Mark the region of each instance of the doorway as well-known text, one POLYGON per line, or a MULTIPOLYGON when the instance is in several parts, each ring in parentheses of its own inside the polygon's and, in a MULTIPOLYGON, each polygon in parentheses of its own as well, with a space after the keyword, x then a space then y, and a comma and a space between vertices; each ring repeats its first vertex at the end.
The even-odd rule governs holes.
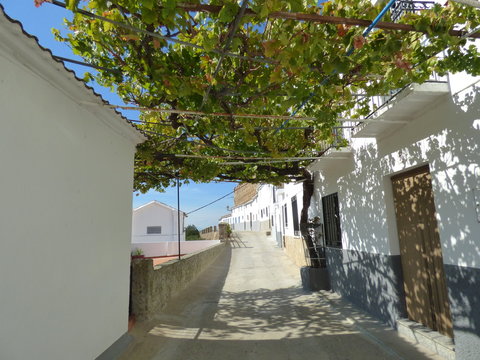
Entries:
POLYGON ((436 218, 430 171, 428 165, 391 177, 393 192, 404 284, 407 312, 409 319, 420 323, 447 336, 453 338, 453 331, 443 265, 443 260, 436 218))

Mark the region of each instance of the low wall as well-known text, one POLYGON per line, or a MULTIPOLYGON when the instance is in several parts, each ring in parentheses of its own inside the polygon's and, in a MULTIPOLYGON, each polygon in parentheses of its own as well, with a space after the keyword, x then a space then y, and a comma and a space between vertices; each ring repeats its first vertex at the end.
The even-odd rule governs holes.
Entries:
POLYGON ((152 259, 133 259, 131 266, 131 304, 133 313, 138 321, 143 321, 151 319, 165 307, 170 299, 179 292, 184 289, 207 267, 219 256, 225 251, 225 244, 218 244, 205 250, 185 256, 180 260, 173 260, 163 264, 159 265, 154 268, 152 259))
MULTIPOLYGON (((154 257, 167 256, 178 255, 178 241, 162 241, 164 242, 152 243, 132 243, 131 246, 132 252, 137 248, 141 249, 146 257, 154 257)), ((198 240, 194 241, 180 241, 180 254, 188 254, 206 249, 221 242, 218 240, 198 240)))
MULTIPOLYGON (((150 234, 148 235, 133 235, 132 238, 132 243, 155 243, 159 242, 178 241, 178 234, 160 234, 152 235, 154 234, 150 234)), ((179 236, 181 241, 185 241, 185 233, 183 233, 179 236)))
POLYGON ((216 232, 210 232, 200 233, 200 237, 205 240, 212 240, 219 241, 214 239, 219 239, 219 235, 218 231, 214 231, 216 232))
POLYGON ((305 254, 305 247, 304 242, 302 238, 297 236, 284 236, 284 251, 287 255, 298 267, 306 266, 310 265, 307 262, 305 254))

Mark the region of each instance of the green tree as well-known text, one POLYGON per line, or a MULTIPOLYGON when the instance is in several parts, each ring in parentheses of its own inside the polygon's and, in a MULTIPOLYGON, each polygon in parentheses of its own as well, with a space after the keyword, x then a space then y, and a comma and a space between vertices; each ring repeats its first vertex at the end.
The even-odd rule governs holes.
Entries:
POLYGON ((413 82, 424 83, 433 72, 466 71, 476 75, 480 73, 480 61, 476 47, 451 29, 460 28, 468 32, 480 24, 479 11, 450 1, 446 6, 435 5, 432 9, 402 17, 400 25, 407 30, 377 29, 366 38, 362 35, 365 26, 351 26, 376 17, 382 8, 368 0, 338 0, 325 3, 318 9, 316 0, 254 0, 238 4, 237 0, 213 0, 210 5, 194 0, 190 3, 174 0, 99 0, 81 1, 67 0, 67 6, 74 14, 72 21, 66 20, 67 31, 55 30, 57 39, 68 43, 74 52, 90 63, 111 70, 100 70, 94 77, 98 83, 112 89, 127 103, 142 110, 140 127, 149 135, 148 141, 138 147, 135 166, 135 189, 145 192, 150 189, 162 190, 177 178, 202 182, 215 180, 278 183, 304 179, 305 198, 301 223, 307 222, 307 211, 313 186, 311 176, 304 168, 314 157, 320 156, 329 146, 346 144, 342 139, 334 141, 332 129, 345 114, 352 118, 362 118, 373 111, 367 97, 360 101, 356 94, 379 95, 413 82), (317 16, 320 12, 339 23, 320 23, 317 16), (281 116, 289 116, 294 110, 297 116, 285 124, 281 116), (237 114, 256 114, 255 118, 242 117, 237 114), (442 59, 435 57, 443 49, 446 53, 442 59), (179 109, 203 113, 177 113, 179 109))
POLYGON ((186 238, 186 240, 201 240, 200 233, 196 226, 194 225, 188 225, 185 230, 186 238))

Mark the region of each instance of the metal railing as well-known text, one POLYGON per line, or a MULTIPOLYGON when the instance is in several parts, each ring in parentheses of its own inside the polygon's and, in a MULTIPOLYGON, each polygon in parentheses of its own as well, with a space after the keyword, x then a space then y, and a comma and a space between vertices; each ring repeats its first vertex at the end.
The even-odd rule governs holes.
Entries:
POLYGON ((391 18, 394 22, 398 21, 401 17, 407 13, 412 13, 430 9, 435 5, 435 1, 421 1, 401 0, 397 0, 391 9, 391 18))
MULTIPOLYGON (((371 112, 364 119, 374 119, 378 112, 388 105, 404 90, 410 85, 410 84, 402 88, 391 90, 385 95, 368 96, 363 94, 356 94, 359 101, 368 97, 369 105, 371 112)), ((356 112, 354 107, 352 111, 343 115, 344 118, 352 117, 352 121, 345 121, 339 126, 334 129, 334 134, 339 137, 342 137, 349 140, 368 123, 360 121, 355 121, 352 115, 356 112)), ((429 79, 424 83, 447 83, 448 80, 447 76, 441 76, 436 73, 432 73, 429 79)))

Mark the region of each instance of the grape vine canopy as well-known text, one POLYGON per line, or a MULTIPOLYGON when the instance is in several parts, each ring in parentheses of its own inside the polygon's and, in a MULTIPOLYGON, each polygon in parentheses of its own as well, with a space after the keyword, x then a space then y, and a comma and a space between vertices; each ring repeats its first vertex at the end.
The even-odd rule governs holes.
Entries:
MULTIPOLYGON (((209 4, 193 0, 189 3, 172 0, 101 0, 79 1, 68 0, 65 6, 74 13, 73 20, 65 20, 66 29, 54 30, 57 39, 68 43, 86 62, 109 69, 85 76, 113 90, 127 103, 142 109, 139 126, 149 135, 149 140, 139 147, 136 159, 135 186, 137 190, 164 189, 177 176, 195 181, 225 180, 278 183, 306 178, 304 167, 334 142, 332 129, 343 114, 348 113, 351 118, 362 118, 372 112, 367 98, 360 99, 356 94, 379 95, 413 82, 424 83, 433 72, 464 71, 478 75, 480 66, 477 49, 459 32, 452 34, 451 29, 470 31, 480 24, 479 10, 449 1, 446 6, 435 5, 432 9, 404 15, 397 23, 411 25, 410 30, 374 29, 367 38, 362 35, 365 27, 352 25, 348 22, 322 23, 312 20, 317 15, 339 19, 373 20, 383 7, 366 0, 337 0, 318 5, 312 0, 213 1, 209 4), (169 109, 195 111, 200 113, 164 112, 169 109), (290 116, 296 110, 296 117, 287 121, 279 116, 290 116), (444 50, 446 55, 441 59, 434 56, 444 50), (235 116, 242 114, 260 115, 256 117, 235 116), (299 15, 307 20, 297 21, 299 15)), ((382 21, 391 22, 388 13, 382 21)), ((46 1, 35 0, 37 7, 46 1)))
MULTIPOLYGON (((344 146, 347 140, 335 138, 332 131, 342 117, 363 118, 373 112, 367 96, 382 95, 411 83, 423 83, 435 72, 440 73, 464 71, 474 75, 480 75, 480 60, 477 49, 469 39, 479 37, 476 31, 480 23, 479 10, 450 1, 444 6, 437 4, 430 9, 404 15, 394 24, 388 12, 367 37, 363 31, 381 11, 385 3, 374 5, 368 0, 335 0, 320 4, 311 0, 275 0, 255 1, 214 0, 208 4, 195 0, 188 3, 175 0, 97 0, 83 1, 67 0, 65 7, 73 12, 73 20, 65 20, 66 28, 53 30, 57 40, 65 42, 88 63, 104 69, 84 76, 114 91, 128 104, 141 111, 139 126, 150 138, 138 147, 135 163, 135 189, 144 192, 150 189, 163 190, 178 177, 185 181, 239 181, 277 184, 294 180, 304 180, 304 200, 301 223, 305 225, 313 187, 311 175, 304 167, 331 146, 344 146), (443 51, 443 57, 435 56, 443 51)), ((53 0, 34 0, 37 7, 46 1, 61 6, 60 2, 53 0)), ((303 225, 302 233, 308 246, 310 242, 303 225)))

